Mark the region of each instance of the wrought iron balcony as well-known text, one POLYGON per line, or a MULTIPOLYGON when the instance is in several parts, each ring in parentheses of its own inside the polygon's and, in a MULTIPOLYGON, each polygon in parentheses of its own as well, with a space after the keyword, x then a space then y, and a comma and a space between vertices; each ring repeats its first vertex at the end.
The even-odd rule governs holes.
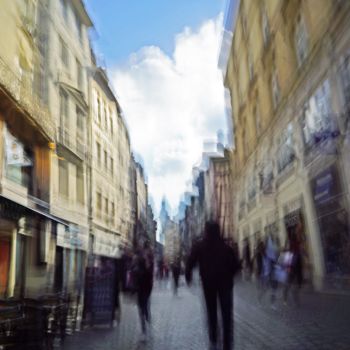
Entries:
POLYGON ((34 123, 49 140, 54 140, 55 132, 55 128, 53 120, 51 117, 48 107, 41 102, 39 98, 34 92, 30 84, 26 84, 21 77, 12 70, 0 56, 0 87, 6 90, 6 91, 15 102, 29 120, 34 123))
POLYGON ((86 155, 86 147, 83 138, 78 137, 78 135, 75 136, 77 137, 73 137, 66 128, 63 128, 59 127, 58 129, 57 142, 66 148, 73 153, 78 157, 83 160, 85 159, 86 155))

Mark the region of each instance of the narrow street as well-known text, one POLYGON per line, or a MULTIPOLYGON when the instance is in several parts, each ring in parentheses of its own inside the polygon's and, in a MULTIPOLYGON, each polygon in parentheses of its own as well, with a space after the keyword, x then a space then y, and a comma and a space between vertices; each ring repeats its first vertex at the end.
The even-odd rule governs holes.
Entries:
MULTIPOLYGON (((295 308, 293 304, 284 306, 279 299, 275 310, 267 303, 268 295, 262 304, 258 304, 256 297, 256 291, 253 284, 246 282, 237 282, 235 292, 235 349, 243 350, 266 349, 272 350, 276 349, 321 350, 333 349, 342 350, 350 349, 350 335, 349 331, 350 311, 350 297, 303 292, 301 300, 300 308, 295 308)), ((157 285, 152 295, 152 334, 144 344, 140 340, 140 330, 136 306, 130 302, 123 301, 121 323, 115 329, 101 329, 85 330, 66 339, 64 350, 106 350, 110 349, 129 350, 143 349, 166 350, 184 349, 189 350, 200 350, 208 348, 206 332, 205 316, 199 286, 188 288, 182 285, 177 296, 173 296, 170 286, 161 286, 157 285)))

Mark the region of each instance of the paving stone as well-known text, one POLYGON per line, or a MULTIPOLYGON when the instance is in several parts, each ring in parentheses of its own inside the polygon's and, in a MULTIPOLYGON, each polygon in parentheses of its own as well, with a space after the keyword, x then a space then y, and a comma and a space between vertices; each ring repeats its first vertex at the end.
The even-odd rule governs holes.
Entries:
MULTIPOLYGON (((311 293, 301 293, 302 306, 297 307, 292 304, 284 306, 279 298, 276 303, 276 310, 271 309, 267 297, 262 305, 257 302, 257 292, 255 286, 249 282, 238 282, 235 288, 234 304, 235 326, 235 350, 320 350, 325 349, 350 350, 350 298, 311 293)), ((169 283, 155 286, 152 296, 151 305, 152 320, 151 335, 146 343, 140 342, 140 327, 137 308, 133 302, 122 300, 122 312, 120 325, 113 329, 101 329, 85 330, 67 338, 63 350, 115 350, 204 350, 208 348, 205 313, 201 291, 199 285, 188 288, 184 286, 180 288, 178 296, 173 296, 169 283)))

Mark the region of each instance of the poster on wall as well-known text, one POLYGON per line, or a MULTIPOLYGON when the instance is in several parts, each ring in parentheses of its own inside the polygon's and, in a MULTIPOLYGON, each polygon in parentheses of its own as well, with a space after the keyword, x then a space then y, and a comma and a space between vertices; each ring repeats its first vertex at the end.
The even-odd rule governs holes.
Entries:
POLYGON ((23 167, 28 166, 32 166, 32 162, 28 156, 24 148, 24 145, 6 129, 5 134, 6 159, 7 166, 8 165, 10 165, 23 167))

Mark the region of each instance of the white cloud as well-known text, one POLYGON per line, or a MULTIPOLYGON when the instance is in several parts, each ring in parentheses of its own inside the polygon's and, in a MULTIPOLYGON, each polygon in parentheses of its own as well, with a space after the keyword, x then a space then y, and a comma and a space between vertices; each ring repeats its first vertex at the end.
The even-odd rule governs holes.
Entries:
POLYGON ((115 69, 113 75, 113 83, 116 90, 130 129, 132 148, 143 157, 146 172, 148 176, 150 193, 153 197, 158 208, 162 196, 166 195, 172 207, 176 207, 182 194, 187 188, 186 183, 191 176, 192 167, 201 157, 203 141, 209 138, 214 139, 218 129, 225 129, 225 110, 224 91, 221 74, 217 67, 222 28, 222 14, 218 18, 205 21, 198 31, 187 28, 175 37, 175 49, 171 58, 156 46, 145 47, 130 56, 127 65, 115 69))

